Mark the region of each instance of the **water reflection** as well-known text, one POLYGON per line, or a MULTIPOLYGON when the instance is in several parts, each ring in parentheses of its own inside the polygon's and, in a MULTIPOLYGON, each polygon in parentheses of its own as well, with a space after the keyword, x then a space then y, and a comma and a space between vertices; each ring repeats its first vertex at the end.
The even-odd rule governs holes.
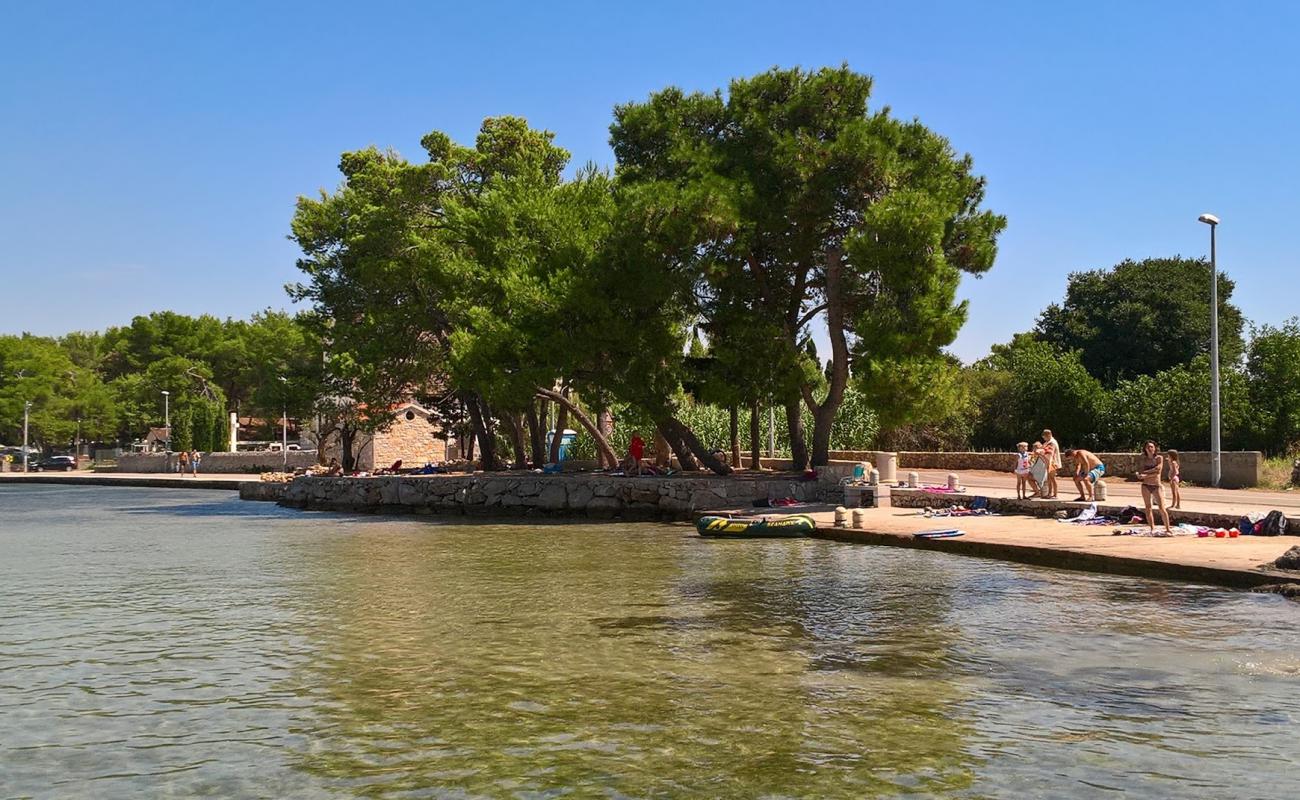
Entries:
POLYGON ((1292 729, 1300 714, 1297 605, 1275 597, 1052 571, 945 555, 807 541, 707 542, 683 528, 492 525, 295 513, 198 492, 67 489, 20 494, 0 486, 0 715, 0 783, 6 796, 553 796, 855 797, 902 794, 950 796, 1084 796, 1118 790, 1144 795, 1275 796, 1299 785, 1289 764, 1300 753, 1292 729))

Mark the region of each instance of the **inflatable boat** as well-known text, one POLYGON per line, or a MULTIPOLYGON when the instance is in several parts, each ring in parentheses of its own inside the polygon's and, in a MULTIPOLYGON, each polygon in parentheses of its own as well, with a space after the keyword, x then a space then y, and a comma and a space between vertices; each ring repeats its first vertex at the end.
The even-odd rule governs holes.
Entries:
POLYGON ((703 516, 697 519, 696 525, 699 535, 705 537, 748 538, 784 538, 805 537, 815 529, 816 525, 811 517, 804 515, 789 515, 787 516, 755 517, 743 517, 703 516))

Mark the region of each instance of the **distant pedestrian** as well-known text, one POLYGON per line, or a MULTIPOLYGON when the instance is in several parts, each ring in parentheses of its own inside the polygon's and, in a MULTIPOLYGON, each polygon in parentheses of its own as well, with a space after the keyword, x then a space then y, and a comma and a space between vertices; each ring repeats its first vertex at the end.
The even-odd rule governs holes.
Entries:
POLYGON ((178 456, 178 471, 183 477, 189 468, 190 459, 188 451, 181 451, 178 456))
POLYGON ((1162 475, 1165 459, 1159 454, 1157 444, 1151 439, 1144 443, 1142 456, 1140 460, 1140 468, 1136 475, 1142 482, 1141 487, 1146 510, 1146 520, 1153 533, 1154 529, 1153 501, 1158 506, 1166 532, 1171 532, 1169 516, 1162 494, 1162 475))
POLYGON ((198 450, 193 450, 190 455, 191 475, 197 477, 201 461, 201 454, 198 450))
POLYGON ((1181 505, 1181 499, 1180 486, 1181 482, 1179 458, 1179 454, 1177 450, 1171 449, 1166 452, 1167 467, 1171 492, 1171 501, 1170 508, 1175 509, 1179 509, 1181 505))
POLYGON ((1055 499, 1058 493, 1057 474, 1062 465, 1060 446, 1050 429, 1044 429, 1041 436, 1043 446, 1044 456, 1047 460, 1047 472, 1045 492, 1041 496, 1051 499, 1055 499))

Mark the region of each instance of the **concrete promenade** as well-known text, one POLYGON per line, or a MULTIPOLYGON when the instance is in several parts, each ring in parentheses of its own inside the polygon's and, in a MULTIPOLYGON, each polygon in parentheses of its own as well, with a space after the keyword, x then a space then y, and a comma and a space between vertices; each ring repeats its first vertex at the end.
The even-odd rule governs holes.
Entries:
POLYGON ((260 476, 247 474, 200 474, 196 477, 171 473, 99 473, 87 471, 64 472, 0 473, 0 486, 28 483, 33 484, 87 485, 94 486, 128 486, 158 488, 212 489, 237 491, 241 482, 258 481, 260 476))

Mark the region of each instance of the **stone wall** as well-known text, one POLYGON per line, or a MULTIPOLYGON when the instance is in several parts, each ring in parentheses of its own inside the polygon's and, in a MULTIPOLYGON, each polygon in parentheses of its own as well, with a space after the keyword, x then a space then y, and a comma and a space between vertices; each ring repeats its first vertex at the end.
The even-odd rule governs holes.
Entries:
POLYGON ((564 516, 569 517, 690 520, 700 511, 751 508, 755 499, 789 497, 808 502, 841 502, 844 494, 838 482, 805 482, 783 478, 730 479, 713 477, 623 477, 583 474, 529 475, 408 476, 356 478, 298 477, 288 485, 280 504, 305 509, 433 514, 442 513, 488 516, 564 516))
MULTIPOLYGON (((280 453, 266 451, 232 453, 206 453, 202 456, 199 473, 229 474, 236 473, 258 473, 266 471, 281 471, 284 466, 284 456, 280 453)), ((177 468, 177 455, 147 453, 123 455, 117 459, 115 472, 132 473, 155 473, 174 472, 177 468)), ((317 463, 317 454, 309 451, 289 451, 288 456, 289 469, 309 467, 317 463)))
MULTIPOLYGON (((1013 471, 1016 461, 1015 455, 1009 451, 1000 453, 960 452, 902 452, 898 453, 900 470, 917 469, 959 471, 968 470, 1013 471)), ((1263 455, 1258 451, 1221 452, 1221 487, 1226 488, 1240 488, 1257 486, 1262 478, 1263 455)), ((1196 483, 1209 485, 1210 479, 1210 453, 1205 451, 1180 451, 1180 466, 1183 479, 1196 483)), ((1108 475, 1126 477, 1137 471, 1140 458, 1139 453, 1096 453, 1106 465, 1108 475)), ((1059 474, 1073 474, 1067 467, 1059 474)))

